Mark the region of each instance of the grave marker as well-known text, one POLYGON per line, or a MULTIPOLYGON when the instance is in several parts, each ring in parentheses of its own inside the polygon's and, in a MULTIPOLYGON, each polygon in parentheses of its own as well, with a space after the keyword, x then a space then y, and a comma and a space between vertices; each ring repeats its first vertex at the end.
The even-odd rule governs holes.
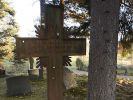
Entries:
POLYGON ((31 87, 30 83, 28 79, 30 79, 26 76, 14 76, 6 78, 7 88, 7 94, 8 96, 12 96, 25 95, 26 94, 31 93, 31 87))
POLYGON ((45 5, 45 37, 43 38, 16 38, 17 51, 17 55, 22 58, 27 57, 48 57, 47 75, 48 85, 48 100, 64 100, 63 91, 64 93, 63 84, 63 70, 64 72, 63 63, 63 56, 70 56, 81 55, 85 55, 86 51, 86 39, 79 39, 63 38, 63 18, 64 10, 61 6, 55 5, 47 5, 49 4, 45 5))

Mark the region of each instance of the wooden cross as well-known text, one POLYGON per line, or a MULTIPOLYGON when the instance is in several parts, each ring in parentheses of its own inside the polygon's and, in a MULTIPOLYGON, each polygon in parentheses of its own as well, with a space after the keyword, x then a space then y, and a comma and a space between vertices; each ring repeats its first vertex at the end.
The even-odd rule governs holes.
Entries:
POLYGON ((22 58, 27 57, 48 57, 47 75, 48 89, 48 100, 64 100, 63 91, 64 93, 63 84, 63 72, 64 70, 63 65, 63 61, 62 57, 65 56, 66 56, 85 55, 86 51, 86 39, 77 39, 67 38, 63 38, 62 34, 63 32, 63 20, 62 22, 63 14, 64 12, 60 6, 49 5, 45 5, 45 28, 45 34, 46 32, 45 38, 16 38, 17 54, 18 56, 22 58))

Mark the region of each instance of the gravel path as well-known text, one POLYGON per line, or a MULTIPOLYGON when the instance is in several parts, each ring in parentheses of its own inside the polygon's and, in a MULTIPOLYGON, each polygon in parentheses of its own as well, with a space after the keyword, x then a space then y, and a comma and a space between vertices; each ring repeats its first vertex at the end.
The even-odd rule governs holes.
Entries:
MULTIPOLYGON (((117 78, 130 80, 133 80, 133 76, 127 76, 121 75, 117 75, 117 78)), ((75 74, 80 75, 88 75, 88 72, 84 71, 74 70, 72 70, 75 74)))
POLYGON ((75 74, 80 75, 88 75, 88 72, 84 71, 76 70, 72 70, 75 74))

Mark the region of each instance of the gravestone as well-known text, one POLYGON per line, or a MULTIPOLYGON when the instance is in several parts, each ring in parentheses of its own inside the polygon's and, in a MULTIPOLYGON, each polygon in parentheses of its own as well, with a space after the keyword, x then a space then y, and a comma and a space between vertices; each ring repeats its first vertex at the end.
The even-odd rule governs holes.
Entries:
POLYGON ((23 95, 27 94, 31 92, 31 85, 30 85, 28 76, 14 76, 6 78, 7 90, 7 95, 10 96, 14 96, 23 95))
POLYGON ((63 66, 63 56, 72 56, 81 55, 85 55, 86 51, 86 39, 80 39, 64 38, 62 34, 64 32, 63 27, 63 19, 64 9, 62 6, 56 5, 52 5, 46 4, 45 7, 45 30, 46 36, 43 38, 16 38, 16 41, 17 55, 22 58, 27 57, 48 57, 47 75, 48 89, 48 100, 62 100, 64 99, 63 92, 64 94, 63 83, 64 83, 63 78, 64 69, 63 66))
POLYGON ((34 68, 34 58, 33 57, 29 57, 30 69, 28 70, 29 78, 29 79, 33 81, 38 80, 42 80, 43 79, 43 75, 40 74, 43 74, 43 69, 38 68, 34 68))
POLYGON ((33 57, 29 57, 29 59, 30 69, 34 69, 34 58, 33 57))
POLYGON ((39 80, 39 70, 38 69, 34 69, 34 61, 33 57, 29 57, 29 63, 30 65, 29 69, 30 67, 29 71, 28 69, 29 79, 34 81, 35 80, 39 80))

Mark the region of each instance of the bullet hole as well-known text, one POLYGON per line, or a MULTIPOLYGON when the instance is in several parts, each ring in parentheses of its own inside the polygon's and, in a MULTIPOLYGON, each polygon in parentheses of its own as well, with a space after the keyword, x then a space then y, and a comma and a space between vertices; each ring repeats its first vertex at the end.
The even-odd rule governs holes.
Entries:
POLYGON ((105 29, 103 32, 104 34, 108 32, 106 31, 105 29))
POLYGON ((103 12, 106 14, 109 14, 111 12, 107 10, 103 12))

